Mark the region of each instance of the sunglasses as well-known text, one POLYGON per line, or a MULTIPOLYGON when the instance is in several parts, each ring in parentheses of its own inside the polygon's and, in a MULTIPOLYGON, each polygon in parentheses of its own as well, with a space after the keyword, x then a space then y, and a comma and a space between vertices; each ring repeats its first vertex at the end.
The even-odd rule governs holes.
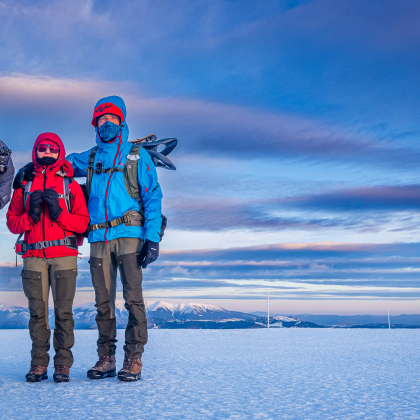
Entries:
POLYGON ((53 144, 41 144, 37 146, 37 150, 42 153, 46 152, 47 150, 48 148, 50 152, 50 153, 55 154, 55 153, 59 153, 59 149, 60 150, 58 146, 53 144))

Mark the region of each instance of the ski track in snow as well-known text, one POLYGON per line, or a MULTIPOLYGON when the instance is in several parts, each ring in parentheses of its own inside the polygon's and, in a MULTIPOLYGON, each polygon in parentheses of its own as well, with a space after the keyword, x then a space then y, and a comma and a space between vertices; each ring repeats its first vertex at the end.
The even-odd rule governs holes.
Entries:
MULTIPOLYGON (((359 419, 363 420, 396 419, 407 420, 420 418, 420 355, 420 333, 414 330, 359 330, 266 329, 262 330, 149 330, 149 340, 143 358, 143 378, 138 383, 121 383, 114 378, 95 381, 86 379, 86 372, 96 361, 96 331, 76 330, 75 359, 69 383, 55 384, 52 380, 53 368, 51 359, 48 380, 35 384, 26 383, 24 377, 30 365, 30 343, 28 330, 0 330, 0 419, 7 419, 144 419, 359 419)), ((117 369, 121 367, 123 358, 122 349, 124 331, 118 330, 117 369)))

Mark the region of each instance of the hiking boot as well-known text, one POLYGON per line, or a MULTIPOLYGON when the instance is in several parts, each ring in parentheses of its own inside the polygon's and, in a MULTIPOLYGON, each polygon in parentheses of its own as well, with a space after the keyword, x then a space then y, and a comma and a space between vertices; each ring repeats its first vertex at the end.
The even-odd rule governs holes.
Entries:
POLYGON ((108 377, 116 377, 116 362, 115 355, 104 355, 100 356, 94 367, 90 369, 87 373, 87 377, 91 379, 102 379, 108 377))
POLYGON ((124 361, 123 367, 118 373, 118 379, 122 381, 135 381, 140 380, 141 376, 142 363, 140 358, 129 359, 125 358, 124 361))
POLYGON ((55 365, 55 371, 53 375, 54 382, 58 383, 63 382, 69 382, 69 376, 70 368, 66 366, 61 365, 57 365, 56 367, 55 365))
POLYGON ((29 382, 39 382, 42 380, 48 379, 47 372, 47 367, 45 366, 41 366, 31 365, 29 372, 26 375, 26 381, 29 382))

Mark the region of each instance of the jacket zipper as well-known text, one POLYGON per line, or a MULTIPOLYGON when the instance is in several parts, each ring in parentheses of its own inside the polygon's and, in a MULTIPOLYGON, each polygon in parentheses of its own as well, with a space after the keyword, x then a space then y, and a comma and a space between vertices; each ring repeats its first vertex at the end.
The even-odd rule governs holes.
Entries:
MULTIPOLYGON (((43 202, 43 206, 42 223, 43 237, 43 241, 45 241, 45 204, 47 203, 43 202)), ((43 191, 45 192, 47 178, 46 171, 47 168, 45 168, 44 171, 44 182, 43 191)), ((46 257, 45 248, 43 248, 43 253, 45 259, 46 257)))
MULTIPOLYGON (((105 214, 106 222, 108 222, 107 211, 107 198, 108 190, 110 183, 110 181, 112 177, 114 172, 112 171, 109 177, 106 190, 105 197, 105 214)), ((120 140, 118 146, 118 148, 115 156, 114 159, 112 170, 115 168, 115 165, 117 157, 118 156, 121 144, 121 135, 119 136, 120 140)), ((107 243, 107 239, 106 237, 108 229, 107 227, 104 235, 104 239, 105 243, 107 243)))

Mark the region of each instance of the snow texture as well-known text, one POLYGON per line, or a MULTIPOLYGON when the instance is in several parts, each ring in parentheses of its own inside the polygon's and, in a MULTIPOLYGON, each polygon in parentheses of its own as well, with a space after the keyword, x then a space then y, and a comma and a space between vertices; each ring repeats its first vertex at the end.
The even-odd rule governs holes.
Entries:
MULTIPOLYGON (((0 330, 0 418, 5 419, 193 419, 353 419, 367 420, 394 419, 407 420, 420 418, 419 386, 420 382, 420 333, 416 330, 268 329, 256 330, 149 330, 149 342, 143 357, 143 378, 138 383, 120 383, 114 378, 95 381, 86 379, 86 371, 96 360, 96 331, 76 330, 75 363, 72 369, 70 383, 55 384, 52 380, 52 365, 49 371, 49 379, 40 383, 29 384, 23 380, 30 363, 30 342, 27 330, 0 330)), ((119 330, 117 357, 118 367, 123 363, 122 344, 123 331, 119 330)))

